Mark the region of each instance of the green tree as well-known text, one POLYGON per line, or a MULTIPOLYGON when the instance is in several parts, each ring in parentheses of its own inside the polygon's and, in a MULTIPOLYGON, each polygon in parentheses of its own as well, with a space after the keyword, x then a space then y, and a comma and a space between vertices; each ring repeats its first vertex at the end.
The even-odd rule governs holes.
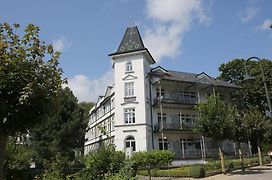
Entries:
POLYGON ((53 46, 47 44, 39 38, 40 28, 31 24, 24 29, 24 33, 15 33, 19 28, 19 24, 9 25, 8 23, 4 23, 0 25, 0 110, 0 179, 3 178, 3 163, 8 137, 16 135, 18 133, 25 133, 36 124, 41 122, 50 112, 54 107, 54 100, 63 82, 61 78, 62 71, 58 66, 58 60, 60 53, 53 50, 53 46))
POLYGON ((30 131, 31 135, 34 146, 37 152, 37 156, 35 159, 40 166, 43 160, 54 160, 57 154, 62 157, 67 159, 70 164, 75 158, 75 152, 83 151, 84 143, 85 130, 87 127, 87 122, 84 115, 87 110, 82 108, 90 107, 88 105, 84 106, 80 106, 76 97, 74 96, 72 91, 67 87, 62 89, 58 95, 57 101, 55 102, 57 106, 54 113, 46 119, 43 123, 39 124, 30 131))
POLYGON ((84 101, 79 103, 80 108, 84 110, 84 121, 85 119, 87 123, 89 118, 89 113, 91 109, 94 105, 94 103, 92 102, 88 102, 84 101))
MULTIPOLYGON (((263 68, 266 81, 268 87, 271 91, 272 85, 272 60, 264 59, 260 61, 247 61, 247 72, 254 78, 250 82, 244 81, 245 75, 245 60, 241 59, 235 59, 220 65, 219 69, 220 73, 219 78, 228 82, 233 83, 241 87, 240 89, 236 91, 233 95, 233 100, 239 111, 246 111, 253 108, 257 109, 264 114, 266 109, 268 109, 267 105, 267 101, 264 87, 263 80, 261 76, 261 72, 260 68, 259 63, 262 63, 263 68)), ((271 143, 272 132, 266 131, 265 139, 264 140, 265 144, 263 145, 269 146, 271 143)), ((259 144, 256 142, 256 138, 254 138, 249 140, 254 144, 259 144)), ((256 146, 253 146, 253 152, 257 152, 256 146)), ((235 128, 244 127, 238 125, 242 122, 240 122, 235 128)), ((271 129, 270 126, 267 126, 267 130, 271 129)))
POLYGON ((267 109, 267 101, 263 81, 261 76, 260 67, 258 63, 262 63, 268 87, 272 88, 272 61, 270 60, 264 59, 258 62, 256 61, 247 61, 247 70, 249 74, 253 77, 253 80, 249 83, 243 81, 245 77, 245 60, 241 59, 235 59, 220 65, 219 69, 220 73, 219 79, 238 85, 242 88, 234 93, 234 101, 239 109, 247 109, 251 106, 256 106, 260 110, 264 112, 265 109, 267 109))
POLYGON ((197 109, 199 113, 199 117, 196 123, 195 130, 197 132, 207 137, 210 137, 217 142, 218 147, 221 160, 222 170, 223 173, 225 173, 224 158, 224 156, 221 149, 221 142, 225 139, 231 139, 232 137, 233 119, 234 119, 233 112, 233 107, 229 105, 225 105, 223 101, 221 100, 219 95, 212 95, 207 98, 207 102, 202 102, 198 104, 197 103, 196 109, 197 109))
POLYGON ((241 142, 248 142, 249 138, 246 136, 245 135, 247 130, 245 126, 244 125, 244 121, 241 115, 241 112, 235 108, 234 107, 232 112, 233 114, 233 122, 232 137, 231 139, 235 141, 233 142, 237 142, 239 155, 241 166, 242 171, 245 171, 244 164, 243 156, 241 148, 241 142))
POLYGON ((84 147, 85 139, 86 128, 88 127, 89 117, 89 113, 91 109, 94 105, 94 103, 90 102, 81 102, 78 104, 81 111, 82 113, 83 111, 83 116, 81 122, 81 127, 78 132, 79 140, 79 147, 81 147, 81 152, 83 155, 84 151, 84 147))
POLYGON ((11 176, 14 178, 26 179, 23 177, 22 176, 21 172, 25 171, 25 175, 26 175, 29 167, 32 162, 32 160, 31 158, 34 152, 33 151, 30 145, 20 142, 19 144, 16 137, 10 137, 7 144, 6 156, 4 164, 4 169, 7 177, 11 176))
POLYGON ((269 127, 271 127, 271 119, 268 118, 261 112, 255 107, 250 107, 249 109, 242 112, 242 121, 243 121, 242 125, 246 131, 245 132, 244 136, 248 138, 249 139, 255 139, 257 143, 258 152, 260 165, 262 165, 261 146, 263 142, 268 131, 270 131, 269 127))

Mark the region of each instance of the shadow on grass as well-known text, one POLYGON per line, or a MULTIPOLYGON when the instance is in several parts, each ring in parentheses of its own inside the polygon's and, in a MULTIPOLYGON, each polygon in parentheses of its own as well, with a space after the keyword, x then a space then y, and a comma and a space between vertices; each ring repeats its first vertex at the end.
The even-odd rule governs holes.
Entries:
POLYGON ((262 174, 266 172, 263 172, 267 170, 271 170, 272 165, 271 167, 271 165, 266 165, 264 166, 257 166, 249 168, 247 168, 244 172, 240 170, 235 171, 230 174, 235 175, 243 175, 258 174, 262 174))

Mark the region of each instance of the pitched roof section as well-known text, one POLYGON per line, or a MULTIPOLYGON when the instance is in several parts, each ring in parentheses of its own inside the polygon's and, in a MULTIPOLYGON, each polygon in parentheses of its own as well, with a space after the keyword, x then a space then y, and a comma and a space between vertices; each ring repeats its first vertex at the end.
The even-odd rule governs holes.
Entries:
MULTIPOLYGON (((193 73, 181 72, 169 70, 166 71, 168 72, 163 75, 159 72, 160 78, 166 80, 178 81, 192 83, 203 83, 202 81, 205 79, 207 79, 214 84, 218 86, 228 87, 233 88, 238 88, 240 87, 233 84, 208 76, 206 73, 195 74, 193 73)), ((155 76, 156 78, 156 68, 154 68, 154 69, 150 74, 151 76, 155 76)))
POLYGON ((155 61, 148 49, 145 47, 141 37, 138 29, 137 26, 132 26, 134 27, 129 27, 127 28, 122 40, 117 51, 111 54, 108 55, 111 56, 121 56, 129 54, 138 53, 143 53, 146 57, 150 64, 154 64, 155 62, 155 61))
POLYGON ((133 26, 135 27, 129 27, 127 28, 122 40, 117 51, 113 54, 117 54, 129 52, 141 50, 145 49, 145 47, 144 45, 138 29, 137 26, 133 26))
POLYGON ((119 46, 119 47, 115 53, 109 54, 109 56, 121 54, 126 53, 143 50, 147 50, 147 48, 145 48, 143 41, 140 34, 137 26, 132 26, 134 27, 128 27, 119 46))

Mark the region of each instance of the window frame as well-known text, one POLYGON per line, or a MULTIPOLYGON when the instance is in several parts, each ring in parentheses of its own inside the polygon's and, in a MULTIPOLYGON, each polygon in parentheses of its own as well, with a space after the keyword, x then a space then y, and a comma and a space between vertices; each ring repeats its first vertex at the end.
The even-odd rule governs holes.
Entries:
POLYGON ((125 138, 125 148, 130 148, 131 146, 134 153, 136 150, 136 141, 134 137, 135 136, 131 136, 131 135, 125 138))
POLYGON ((168 141, 167 137, 166 139, 165 137, 163 141, 160 137, 159 142, 159 150, 168 150, 169 149, 168 145, 169 147, 168 141))
POLYGON ((126 98, 135 97, 134 84, 134 82, 125 82, 124 86, 125 92, 125 96, 126 98))
POLYGON ((133 72, 133 68, 132 63, 131 61, 127 61, 126 64, 125 72, 133 72))
POLYGON ((136 123, 135 108, 125 108, 124 111, 124 123, 127 124, 134 124, 136 123))

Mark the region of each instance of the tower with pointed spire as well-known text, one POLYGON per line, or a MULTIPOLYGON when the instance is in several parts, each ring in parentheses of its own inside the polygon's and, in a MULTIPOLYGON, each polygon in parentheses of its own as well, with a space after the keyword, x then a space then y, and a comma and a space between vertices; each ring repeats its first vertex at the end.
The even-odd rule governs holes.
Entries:
POLYGON ((115 90, 115 145, 118 150, 133 151, 144 151, 152 148, 151 131, 152 133, 150 111, 151 111, 150 100, 150 91, 148 75, 150 71, 150 65, 156 63, 148 50, 144 45, 137 26, 128 27, 116 52, 109 55, 112 59, 114 64, 115 90), (124 148, 124 142, 126 142, 124 148))

